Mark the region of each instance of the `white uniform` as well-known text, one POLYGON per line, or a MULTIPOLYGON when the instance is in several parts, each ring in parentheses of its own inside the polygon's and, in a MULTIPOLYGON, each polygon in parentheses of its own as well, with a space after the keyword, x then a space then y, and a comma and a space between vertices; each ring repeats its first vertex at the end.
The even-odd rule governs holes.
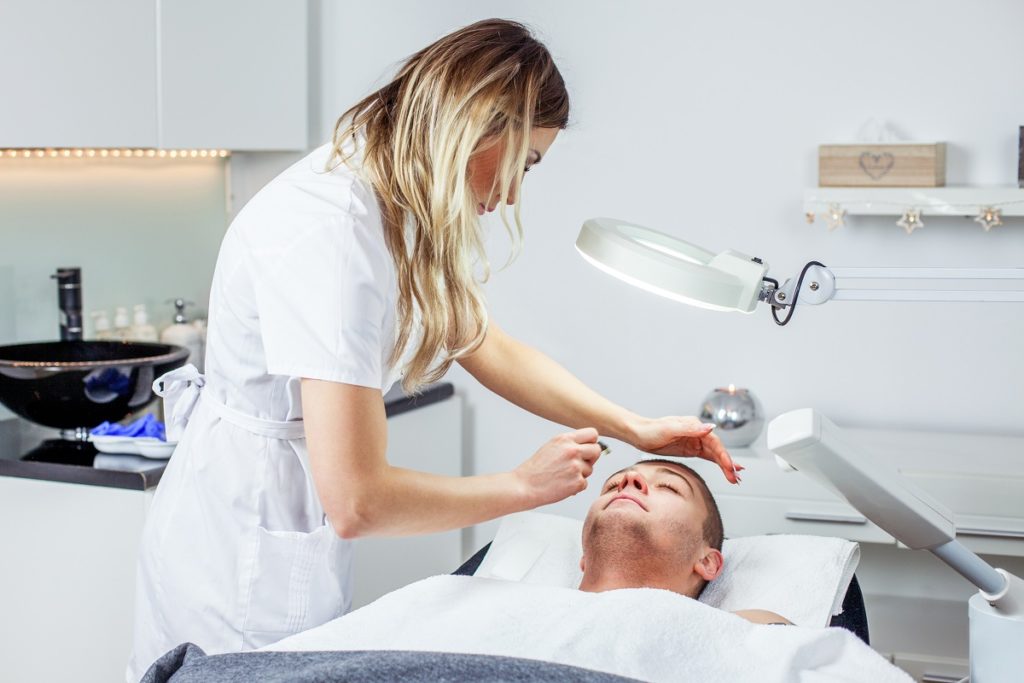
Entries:
POLYGON ((341 615, 351 604, 351 545, 337 536, 324 515, 310 472, 301 419, 300 378, 306 377, 378 388, 385 392, 399 376, 400 363, 393 369, 387 362, 396 332, 396 277, 373 192, 345 166, 324 172, 331 146, 325 145, 288 169, 260 191, 235 218, 221 245, 211 292, 205 379, 189 366, 162 378, 170 429, 188 422, 155 494, 143 535, 137 578, 134 649, 128 670, 129 681, 137 681, 155 659, 181 642, 192 641, 210 654, 258 648, 341 615))

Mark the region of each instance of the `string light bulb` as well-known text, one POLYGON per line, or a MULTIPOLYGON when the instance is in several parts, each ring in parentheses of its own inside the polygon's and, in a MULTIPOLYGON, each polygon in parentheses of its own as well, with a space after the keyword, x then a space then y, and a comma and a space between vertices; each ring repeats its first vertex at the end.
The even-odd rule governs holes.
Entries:
POLYGON ((830 231, 835 229, 844 225, 844 218, 846 214, 846 210, 836 203, 833 203, 828 205, 828 209, 825 215, 825 220, 830 231))
POLYGON ((0 150, 0 158, 55 158, 59 157, 80 159, 85 158, 166 158, 166 157, 187 159, 208 158, 227 158, 232 153, 228 150, 206 149, 174 149, 170 150, 149 148, 9 148, 0 150))
POLYGON ((921 210, 912 208, 906 210, 896 224, 904 229, 908 235, 912 234, 915 230, 924 226, 921 216, 921 210))
POLYGON ((979 214, 973 219, 984 227, 985 232, 989 232, 991 228, 1002 225, 1001 214, 1001 209, 989 206, 981 208, 979 214))

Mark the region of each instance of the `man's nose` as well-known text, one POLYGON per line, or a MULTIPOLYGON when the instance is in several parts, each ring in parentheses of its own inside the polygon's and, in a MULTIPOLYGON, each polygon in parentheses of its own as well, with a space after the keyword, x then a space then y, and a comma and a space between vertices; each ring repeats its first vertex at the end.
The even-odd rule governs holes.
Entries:
POLYGON ((646 495, 648 492, 648 487, 645 479, 638 471, 627 471, 620 482, 619 489, 620 492, 628 488, 632 488, 637 490, 646 495))

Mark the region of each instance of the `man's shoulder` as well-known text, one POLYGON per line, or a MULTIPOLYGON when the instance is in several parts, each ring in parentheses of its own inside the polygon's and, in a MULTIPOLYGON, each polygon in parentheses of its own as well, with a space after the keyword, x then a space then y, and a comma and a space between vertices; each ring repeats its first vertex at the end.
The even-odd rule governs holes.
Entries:
POLYGON ((746 610, 736 610, 731 613, 756 624, 769 625, 793 625, 793 623, 784 617, 776 613, 770 611, 757 609, 748 609, 746 610))

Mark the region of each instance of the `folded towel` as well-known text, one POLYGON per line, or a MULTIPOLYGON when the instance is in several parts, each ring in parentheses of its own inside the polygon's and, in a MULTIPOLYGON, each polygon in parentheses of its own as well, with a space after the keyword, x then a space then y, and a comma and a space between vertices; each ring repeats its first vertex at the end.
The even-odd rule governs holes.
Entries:
MULTIPOLYGON (((812 536, 772 535, 727 539, 723 545, 724 566, 722 574, 706 588, 700 597, 701 602, 724 610, 761 609, 772 611, 799 625, 820 627, 827 626, 832 615, 841 613, 842 602, 860 557, 859 545, 844 539, 812 536)), ((580 568, 582 524, 580 520, 544 513, 526 512, 507 516, 503 520, 490 549, 474 575, 480 577, 518 581, 523 583, 577 588, 582 578, 580 568)))
POLYGON ((622 589, 593 594, 570 588, 461 576, 436 576, 399 589, 352 613, 262 649, 280 651, 309 650, 410 650, 508 656, 566 664, 649 681, 835 681, 910 682, 910 678, 846 630, 760 625, 670 591, 655 589, 622 589))
POLYGON ((166 441, 165 428, 163 423, 158 420, 152 413, 148 413, 142 417, 126 425, 106 421, 90 430, 90 434, 96 436, 117 436, 140 437, 150 437, 166 441))
POLYGON ((842 613, 842 604, 860 557, 859 545, 841 538, 795 535, 762 535, 725 540, 723 547, 725 566, 721 575, 707 586, 700 597, 701 602, 724 610, 765 609, 787 617, 793 623, 805 626, 827 626, 832 615, 842 613))

